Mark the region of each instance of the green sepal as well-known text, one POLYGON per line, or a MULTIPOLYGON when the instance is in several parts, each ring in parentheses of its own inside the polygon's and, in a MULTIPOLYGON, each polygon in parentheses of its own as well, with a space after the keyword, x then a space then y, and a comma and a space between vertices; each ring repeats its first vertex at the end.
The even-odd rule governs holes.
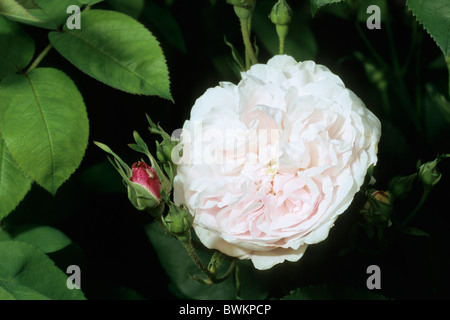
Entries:
POLYGON ((136 209, 140 210, 140 211, 154 208, 159 206, 160 202, 154 195, 141 185, 128 180, 127 182, 128 197, 130 201, 136 209))
POLYGON ((138 152, 145 154, 149 158, 151 165, 155 170, 157 174, 162 187, 161 193, 164 197, 171 193, 172 188, 172 184, 171 182, 164 173, 160 166, 156 160, 150 152, 147 145, 140 136, 138 132, 134 130, 133 134, 136 144, 129 144, 130 148, 138 152))
POLYGON ((413 184, 417 176, 417 173, 416 173, 406 176, 397 176, 391 179, 388 184, 388 191, 396 198, 404 198, 412 189, 413 188, 413 184))
POLYGON ((115 160, 115 166, 113 162, 113 164, 116 169, 120 172, 123 178, 122 172, 123 173, 124 173, 126 177, 126 179, 130 179, 132 175, 132 171, 130 167, 124 162, 123 162, 119 156, 115 153, 106 145, 102 143, 95 141, 94 142, 95 146, 96 145, 104 151, 113 156, 115 160), (124 170, 123 171, 118 169, 122 168, 124 170))

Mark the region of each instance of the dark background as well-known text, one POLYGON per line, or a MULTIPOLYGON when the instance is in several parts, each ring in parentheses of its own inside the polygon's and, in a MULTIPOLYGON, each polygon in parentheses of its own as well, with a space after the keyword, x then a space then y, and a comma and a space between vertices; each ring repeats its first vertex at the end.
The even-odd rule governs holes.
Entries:
MULTIPOLYGON (((150 217, 134 209, 129 202, 119 176, 106 159, 106 154, 95 146, 91 141, 99 141, 108 145, 130 164, 138 160, 140 156, 126 146, 133 141, 132 131, 136 129, 151 147, 157 137, 149 134, 146 113, 169 133, 181 127, 196 99, 208 88, 217 85, 219 81, 238 82, 238 77, 222 63, 220 68, 214 59, 230 57, 230 50, 223 40, 224 35, 243 53, 238 22, 231 6, 220 0, 214 6, 208 1, 188 1, 176 0, 169 6, 163 1, 153 1, 171 13, 178 23, 184 39, 184 50, 172 45, 165 34, 158 29, 158 22, 149 18, 144 11, 139 20, 149 28, 159 40, 166 56, 171 79, 171 88, 175 103, 156 97, 136 96, 113 89, 87 76, 66 61, 53 49, 40 66, 56 66, 66 72, 74 81, 85 99, 90 123, 90 141, 82 164, 74 174, 58 191, 54 197, 35 184, 20 206, 6 219, 9 224, 40 223, 55 226, 67 234, 74 242, 70 247, 50 255, 63 271, 71 264, 78 264, 82 271, 82 289, 88 299, 123 299, 128 298, 167 299, 176 298, 168 289, 169 281, 142 227, 151 221, 150 217)), ((450 271, 450 222, 448 204, 450 181, 449 159, 439 164, 443 177, 412 224, 428 233, 431 237, 416 237, 387 230, 389 245, 386 251, 374 254, 353 251, 343 255, 338 254, 348 243, 348 237, 356 222, 360 220, 359 210, 365 198, 359 193, 349 210, 339 218, 326 241, 310 247, 299 263, 286 263, 260 275, 274 278, 270 297, 280 298, 299 286, 336 283, 364 289, 368 275, 365 271, 369 265, 375 264, 381 267, 381 294, 392 299, 449 299, 450 271)), ((379 148, 379 161, 374 173, 378 189, 385 189, 389 180, 396 175, 407 175, 415 172, 417 160, 431 161, 440 153, 450 153, 450 131, 437 110, 431 108, 424 120, 425 134, 418 132, 404 113, 400 102, 392 95, 392 109, 398 108, 390 118, 382 113, 380 94, 369 81, 361 63, 353 57, 356 50, 370 57, 369 51, 355 29, 354 22, 336 16, 333 12, 337 6, 330 6, 312 18, 308 1, 289 1, 295 13, 305 21, 313 33, 317 49, 309 58, 328 67, 342 78, 347 87, 354 91, 382 121, 383 133, 379 148)), ((447 87, 447 72, 439 58, 442 54, 430 37, 420 28, 422 39, 416 49, 422 54, 411 66, 419 66, 422 83, 431 82, 444 93, 447 87), (429 68, 434 60, 438 67, 429 68)), ((401 59, 406 56, 411 42, 411 19, 405 8, 405 1, 389 1, 395 47, 401 59)), ((389 62, 390 56, 385 25, 379 30, 368 30, 362 21, 360 25, 373 46, 389 62)), ((413 189, 410 199, 397 206, 395 213, 404 217, 420 198, 420 186, 413 189)), ((27 26, 27 30, 36 39, 38 53, 47 45, 47 32, 27 26)), ((415 80, 413 69, 405 75, 411 97, 415 96, 415 80)), ((259 61, 264 63, 272 56, 267 49, 260 45, 259 61)), ((372 245, 360 232, 361 241, 372 245)))

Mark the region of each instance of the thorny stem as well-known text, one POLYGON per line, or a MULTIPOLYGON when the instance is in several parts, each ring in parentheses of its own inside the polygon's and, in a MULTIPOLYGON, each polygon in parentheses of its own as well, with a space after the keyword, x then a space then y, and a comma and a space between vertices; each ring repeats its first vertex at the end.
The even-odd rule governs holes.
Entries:
POLYGON ((257 62, 257 58, 250 40, 250 20, 248 19, 240 19, 241 31, 245 48, 246 58, 246 69, 249 69, 251 65, 256 64, 257 62))
POLYGON ((196 252, 192 243, 191 240, 181 241, 188 254, 196 265, 201 271, 205 275, 209 278, 205 281, 208 284, 219 283, 227 279, 229 275, 233 272, 236 266, 236 262, 234 259, 231 263, 228 269, 225 274, 219 277, 209 271, 206 265, 201 261, 196 252))
POLYGON ((213 275, 210 273, 208 269, 203 263, 198 256, 192 244, 191 240, 186 240, 188 241, 181 241, 188 254, 196 265, 202 272, 202 273, 206 275, 211 282, 213 282, 213 275))

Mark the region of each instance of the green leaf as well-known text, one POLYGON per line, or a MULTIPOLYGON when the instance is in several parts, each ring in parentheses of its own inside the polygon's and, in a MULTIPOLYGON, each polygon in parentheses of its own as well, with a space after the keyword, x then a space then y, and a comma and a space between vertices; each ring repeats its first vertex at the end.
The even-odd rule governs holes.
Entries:
POLYGON ((3 241, 7 241, 12 240, 12 239, 8 232, 4 230, 0 229, 0 242, 3 241))
POLYGON ((58 251, 62 249, 71 244, 71 241, 64 233, 57 229, 49 226, 41 225, 22 225, 11 230, 3 231, 9 235, 10 240, 13 240, 28 243, 40 249, 46 253, 50 253, 58 251))
POLYGON ((0 300, 6 299, 13 300, 46 300, 50 299, 61 300, 84 300, 85 298, 81 290, 71 290, 67 288, 66 283, 68 276, 55 266, 54 262, 42 251, 26 243, 15 241, 5 241, 0 243, 0 300))
POLYGON ((396 198, 403 198, 412 190, 413 186, 413 184, 417 176, 417 172, 407 176, 396 176, 391 179, 388 183, 388 191, 396 198))
POLYGON ((132 174, 132 169, 115 153, 106 145, 102 143, 95 141, 94 140, 94 144, 95 144, 104 151, 113 156, 115 162, 110 161, 116 169, 121 175, 124 180, 128 180, 131 178, 132 174))
POLYGON ((424 27, 440 48, 446 57, 450 56, 450 8, 448 0, 435 0, 431 1, 427 0, 407 0, 407 5, 417 19, 424 27))
POLYGON ((65 30, 64 32, 50 32, 49 37, 50 41, 57 51, 81 70, 96 79, 110 86, 123 91, 136 94, 155 95, 172 100, 169 84, 169 77, 164 55, 158 42, 151 32, 138 22, 129 16, 118 12, 102 10, 91 10, 81 13, 82 29, 65 30))
POLYGON ((48 29, 55 30, 59 28, 64 24, 71 14, 72 13, 67 13, 67 8, 72 5, 78 5, 77 1, 71 0, 32 0, 31 2, 38 6, 35 8, 29 9, 29 12, 39 19, 46 22, 40 26, 48 29))
POLYGON ((18 24, 5 18, 0 15, 0 48, 2 48, 0 52, 0 79, 9 74, 15 73, 26 67, 30 62, 33 57, 35 49, 34 39, 26 33, 18 24))
POLYGON ((39 25, 45 22, 41 20, 32 15, 27 9, 15 0, 0 0, 0 13, 9 19, 28 24, 39 25))
POLYGON ((227 40, 225 36, 224 37, 224 41, 227 46, 230 47, 231 51, 231 54, 235 64, 236 64, 235 66, 238 70, 237 74, 239 74, 241 72, 245 71, 244 63, 242 59, 236 49, 233 44, 228 41, 227 40))
POLYGON ((78 6, 77 0, 5 0, 1 0, 0 5, 0 13, 13 20, 38 27, 54 30, 56 30, 64 24, 69 15, 67 12, 67 7, 74 4, 78 6))
POLYGON ((69 177, 80 164, 87 146, 89 126, 86 110, 83 100, 78 90, 70 78, 61 71, 51 68, 39 68, 33 70, 27 75, 12 75, 5 78, 0 84, 0 126, 7 148, 18 165, 26 174, 51 193, 55 194, 60 185, 69 178, 69 177))
POLYGON ((154 29, 156 33, 157 31, 161 36, 167 43, 183 53, 187 53, 187 49, 184 37, 181 29, 177 21, 174 17, 171 11, 158 5, 154 2, 148 2, 146 5, 143 17, 154 29))
POLYGON ((329 4, 336 3, 344 1, 345 0, 310 0, 311 7, 311 11, 314 16, 318 10, 322 7, 329 4))
POLYGON ((387 300, 383 295, 367 290, 359 289, 338 285, 330 284, 332 285, 313 285, 306 287, 298 288, 292 291, 287 295, 280 300, 387 300))
MULTIPOLYGON (((170 278, 172 282, 172 291, 181 298, 200 299, 235 299, 235 291, 233 285, 232 277, 218 284, 208 286, 200 283, 192 278, 192 276, 200 276, 200 271, 193 262, 180 242, 169 235, 164 233, 163 229, 156 223, 151 223, 146 230, 150 240, 154 247, 161 263, 170 278)), ((209 255, 204 252, 198 251, 199 256, 206 264, 209 260, 209 255)))
MULTIPOLYGON (((202 276, 201 272, 188 255, 180 242, 164 232, 162 228, 155 222, 149 225, 146 229, 147 234, 157 254, 162 265, 170 278, 172 282, 170 286, 172 292, 181 298, 198 299, 236 299, 235 278, 231 275, 221 283, 210 285, 201 284, 192 277, 197 276, 202 276)), ((255 273, 255 270, 250 261, 238 261, 239 269, 239 279, 242 285, 241 292, 239 297, 243 299, 265 299, 268 295, 267 283, 264 278, 264 274, 255 273)), ((210 260, 212 254, 197 248, 197 253, 200 258, 206 265, 210 260)), ((226 271, 229 266, 229 262, 224 262, 219 275, 226 271)))
POLYGON ((108 0, 108 2, 115 11, 118 11, 126 14, 136 19, 140 16, 143 11, 145 5, 144 0, 129 0, 125 1, 121 0, 108 0))
POLYGON ((417 228, 413 227, 407 227, 402 230, 403 233, 414 236, 421 236, 432 237, 429 234, 417 228))
POLYGON ((6 148, 4 141, 0 134, 0 220, 7 216, 18 205, 28 192, 31 186, 31 180, 26 176, 23 173, 18 167, 6 148))
POLYGON ((435 109, 437 108, 440 112, 441 113, 437 116, 441 118, 443 117, 450 125, 450 103, 447 99, 443 94, 439 93, 433 85, 429 83, 427 83, 425 87, 426 87, 427 94, 428 94, 430 98, 432 103, 432 107, 435 109))
POLYGON ((93 5, 103 1, 105 0, 79 0, 77 1, 83 4, 89 5, 93 5))

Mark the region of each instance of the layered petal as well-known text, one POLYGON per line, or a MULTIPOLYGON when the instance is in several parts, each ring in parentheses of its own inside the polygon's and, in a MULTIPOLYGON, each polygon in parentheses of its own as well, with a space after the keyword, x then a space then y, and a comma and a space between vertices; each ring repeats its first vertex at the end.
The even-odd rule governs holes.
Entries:
POLYGON ((297 62, 291 57, 285 55, 274 57, 265 64, 254 65, 243 74, 239 84, 223 83, 206 91, 194 104, 190 119, 185 122, 181 136, 184 160, 179 164, 174 182, 174 201, 178 204, 184 203, 194 217, 194 228, 200 240, 207 247, 241 259, 250 259, 257 269, 267 269, 284 261, 298 261, 303 255, 308 245, 325 240, 336 219, 347 209, 363 182, 368 168, 377 162, 377 146, 381 133, 380 122, 356 95, 346 88, 342 80, 327 68, 311 61, 297 62))

